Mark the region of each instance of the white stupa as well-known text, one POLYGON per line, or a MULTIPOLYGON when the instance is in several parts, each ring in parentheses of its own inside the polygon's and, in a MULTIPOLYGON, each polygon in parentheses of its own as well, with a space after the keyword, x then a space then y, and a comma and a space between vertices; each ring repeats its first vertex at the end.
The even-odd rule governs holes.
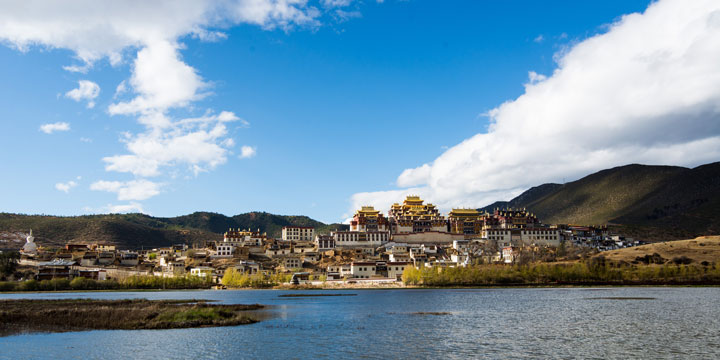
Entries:
POLYGON ((30 232, 26 239, 26 243, 23 247, 22 251, 24 254, 31 255, 35 255, 37 252, 37 247, 35 243, 34 242, 34 238, 32 234, 32 230, 30 230, 30 232))

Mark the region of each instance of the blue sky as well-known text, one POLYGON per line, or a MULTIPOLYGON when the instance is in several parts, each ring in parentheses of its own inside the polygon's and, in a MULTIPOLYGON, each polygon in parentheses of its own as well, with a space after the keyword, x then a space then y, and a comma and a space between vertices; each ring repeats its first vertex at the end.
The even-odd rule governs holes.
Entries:
MULTIPOLYGON (((443 153, 479 133, 487 133, 491 117, 483 115, 527 93, 530 71, 549 78, 559 66, 556 60, 587 39, 603 34, 625 14, 646 11, 649 1, 467 1, 445 2, 388 0, 381 3, 369 1, 299 5, 299 10, 316 7, 313 23, 245 20, 205 24, 205 28, 224 33, 213 42, 188 32, 176 37, 181 62, 194 69, 204 83, 197 97, 185 103, 160 110, 175 120, 229 111, 241 119, 226 123, 224 139, 233 139, 226 148, 225 161, 194 172, 182 160, 164 167, 161 174, 148 177, 128 172, 107 170, 104 158, 128 153, 125 131, 137 135, 149 130, 138 122, 138 113, 110 114, 109 106, 132 99, 141 91, 131 86, 135 56, 146 45, 118 46, 123 59, 113 65, 105 55, 87 61, 77 54, 81 46, 31 38, 25 49, 16 35, 0 33, 5 45, 0 47, 0 139, 0 161, 3 165, 1 211, 66 215, 105 212, 127 204, 155 216, 174 216, 199 211, 213 211, 231 215, 251 211, 307 215, 325 222, 343 221, 355 205, 353 195, 364 191, 386 197, 389 191, 412 189, 418 183, 397 178, 406 170, 437 163, 443 153), (99 181, 126 182, 142 180, 159 184, 150 196, 122 196, 110 186, 90 187, 99 181), (76 88, 79 80, 89 80, 100 86, 99 96, 75 101, 65 93, 76 88), (47 133, 39 130, 43 124, 68 122, 70 130, 47 133), (85 73, 64 70, 62 66, 87 64, 92 64, 85 73), (253 147, 255 155, 241 159, 241 146, 253 147), (124 80, 128 91, 116 95, 116 87, 124 80)), ((522 182, 489 194, 503 199, 526 187, 550 180, 559 181, 605 165, 601 160, 593 165, 536 177, 527 172, 522 182)), ((457 198, 438 196, 437 202, 480 207, 491 199, 459 194, 457 198)))

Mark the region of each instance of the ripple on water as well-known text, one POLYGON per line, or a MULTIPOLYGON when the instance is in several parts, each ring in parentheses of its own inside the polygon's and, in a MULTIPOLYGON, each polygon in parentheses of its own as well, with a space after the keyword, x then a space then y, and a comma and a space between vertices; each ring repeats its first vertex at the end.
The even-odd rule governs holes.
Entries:
POLYGON ((480 291, 436 290, 409 290, 355 291, 356 296, 339 297, 283 298, 277 296, 288 292, 270 290, 138 293, 90 293, 2 294, 0 298, 19 297, 76 297, 178 299, 189 298, 217 300, 221 303, 256 303, 273 305, 256 313, 263 318, 260 323, 238 327, 131 331, 95 331, 70 333, 22 335, 0 338, 0 358, 72 358, 106 359, 211 358, 447 358, 451 359, 528 357, 537 358, 720 358, 720 321, 719 288, 652 288, 546 289, 484 289, 480 291), (587 291, 606 291, 608 296, 589 298, 587 291))

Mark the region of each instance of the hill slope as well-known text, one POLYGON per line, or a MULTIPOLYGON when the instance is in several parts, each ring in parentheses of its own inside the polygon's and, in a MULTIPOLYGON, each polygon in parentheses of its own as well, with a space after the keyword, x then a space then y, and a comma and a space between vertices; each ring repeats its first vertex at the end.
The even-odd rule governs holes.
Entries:
POLYGON ((268 233, 272 237, 279 237, 283 226, 310 226, 319 231, 327 231, 337 229, 345 229, 346 225, 321 223, 305 216, 285 216, 259 212, 246 213, 230 217, 221 214, 206 212, 197 212, 192 214, 170 218, 154 217, 142 214, 118 214, 65 217, 37 215, 25 215, 0 213, 0 247, 15 248, 22 245, 26 231, 32 228, 38 243, 45 246, 59 247, 69 242, 76 243, 98 242, 115 244, 121 248, 133 248, 166 246, 179 243, 198 244, 222 239, 222 234, 230 228, 250 229, 268 233))
POLYGON ((709 236, 686 240, 681 240, 669 242, 663 242, 622 249, 603 252, 594 256, 602 256, 609 260, 618 262, 622 261, 627 262, 633 262, 639 257, 657 254, 667 261, 671 261, 676 258, 685 257, 696 263, 701 263, 705 261, 709 263, 717 262, 720 257, 720 236, 709 236))
MULTIPOLYGON (((628 165, 601 171, 564 185, 546 184, 531 189, 506 203, 512 207, 523 207, 533 212, 545 223, 565 223, 591 225, 598 224, 621 225, 626 233, 647 240, 668 240, 720 233, 720 163, 712 163, 692 169, 669 166, 628 165)), ((491 211, 499 202, 484 208, 491 211)))

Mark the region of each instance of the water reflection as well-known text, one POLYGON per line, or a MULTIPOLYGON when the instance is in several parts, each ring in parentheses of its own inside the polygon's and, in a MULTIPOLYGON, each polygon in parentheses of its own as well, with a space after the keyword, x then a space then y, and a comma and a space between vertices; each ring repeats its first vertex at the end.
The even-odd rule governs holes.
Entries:
POLYGON ((286 298, 277 296, 293 292, 264 290, 252 291, 132 292, 86 293, 2 294, 0 298, 79 298, 209 299, 231 304, 265 304, 265 309, 253 311, 262 321, 256 324, 234 327, 165 330, 121 331, 96 331, 54 334, 27 334, 0 338, 0 358, 148 358, 340 358, 505 358, 512 357, 557 358, 674 358, 679 357, 720 358, 720 307, 716 300, 720 295, 719 288, 571 288, 513 289, 479 289, 350 291, 358 296, 286 298), (602 291, 602 297, 590 299, 588 291, 602 291), (426 315, 434 313, 449 315, 426 315))

